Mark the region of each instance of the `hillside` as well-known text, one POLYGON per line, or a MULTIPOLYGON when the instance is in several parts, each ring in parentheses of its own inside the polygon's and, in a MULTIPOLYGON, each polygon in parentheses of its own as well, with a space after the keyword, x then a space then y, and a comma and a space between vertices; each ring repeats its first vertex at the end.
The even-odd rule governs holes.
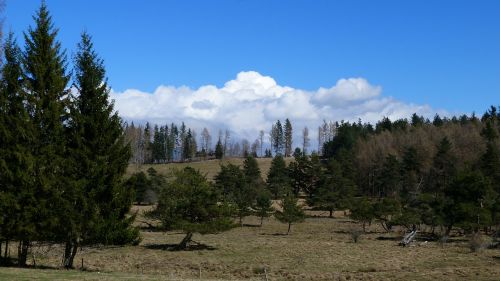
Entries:
MULTIPOLYGON (((243 166, 244 158, 228 158, 221 160, 211 160, 196 162, 177 163, 159 164, 143 164, 145 165, 130 164, 127 170, 127 176, 129 176, 133 173, 141 171, 146 172, 149 168, 153 168, 163 175, 169 175, 173 170, 177 169, 181 169, 187 166, 193 167, 195 169, 200 170, 201 173, 206 175, 207 179, 212 180, 216 174, 220 171, 220 164, 225 165, 229 163, 236 165, 243 166)), ((267 174, 270 168, 271 164, 272 158, 256 158, 260 168, 262 176, 264 180, 267 178, 267 174)), ((286 158, 285 160, 288 165, 294 158, 286 158)))

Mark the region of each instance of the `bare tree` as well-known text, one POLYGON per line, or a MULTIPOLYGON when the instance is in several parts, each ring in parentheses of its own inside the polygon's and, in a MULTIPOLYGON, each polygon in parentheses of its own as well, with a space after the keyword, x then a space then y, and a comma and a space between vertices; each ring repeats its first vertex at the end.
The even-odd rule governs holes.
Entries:
MULTIPOLYGON (((205 155, 207 155, 209 152, 211 145, 212 138, 207 128, 204 128, 201 134, 201 146, 205 151, 205 155)), ((206 158, 206 156, 204 157, 206 158)))
POLYGON ((259 134, 260 142, 260 155, 262 158, 263 154, 263 143, 264 133, 265 135, 264 130, 260 130, 259 134))
POLYGON ((262 146, 259 140, 260 139, 256 139, 253 143, 251 147, 251 152, 252 156, 256 157, 257 155, 257 150, 259 146, 260 146, 262 150, 262 146))
POLYGON ((303 134, 302 150, 304 155, 307 155, 307 149, 309 146, 310 141, 309 134, 309 130, 307 126, 305 127, 304 128, 302 132, 303 134))
POLYGON ((241 142, 242 151, 242 155, 240 156, 245 156, 249 154, 250 152, 250 144, 248 140, 247 139, 243 139, 241 142))
POLYGON ((225 156, 228 151, 228 146, 230 138, 230 132, 227 128, 225 131, 223 145, 224 150, 224 154, 225 156))

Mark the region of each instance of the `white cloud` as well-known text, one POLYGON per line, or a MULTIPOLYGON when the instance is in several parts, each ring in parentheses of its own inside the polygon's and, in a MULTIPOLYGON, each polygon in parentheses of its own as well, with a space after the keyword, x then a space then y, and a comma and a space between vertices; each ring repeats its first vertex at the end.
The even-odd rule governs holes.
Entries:
MULTIPOLYGON (((332 88, 320 88, 316 91, 307 91, 278 85, 274 79, 252 71, 238 73, 236 79, 226 82, 222 88, 211 85, 203 86, 197 89, 186 87, 160 86, 152 94, 132 89, 121 92, 111 92, 111 98, 115 100, 115 107, 124 120, 142 122, 147 121, 160 124, 184 122, 199 132, 204 127, 209 128, 215 138, 219 129, 229 129, 234 136, 252 141, 257 138, 259 130, 263 130, 267 133, 276 120, 289 118, 295 129, 295 138, 298 142, 303 127, 308 126, 313 140, 315 129, 325 120, 340 121, 357 121, 359 117, 365 122, 375 123, 384 116, 394 119, 409 117, 413 112, 430 118, 436 113, 447 114, 443 111, 437 111, 426 105, 409 104, 382 95, 382 87, 370 84, 365 78, 354 78, 340 79, 332 88)), ((313 141, 311 148, 316 149, 313 141)))

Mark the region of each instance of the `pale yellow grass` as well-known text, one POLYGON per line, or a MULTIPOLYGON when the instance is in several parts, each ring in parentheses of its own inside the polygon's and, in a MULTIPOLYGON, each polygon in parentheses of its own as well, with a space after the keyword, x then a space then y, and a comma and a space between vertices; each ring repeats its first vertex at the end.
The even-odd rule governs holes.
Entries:
MULTIPOLYGON (((269 280, 499 280, 500 273, 499 250, 485 250, 479 253, 470 253, 463 240, 457 239, 441 248, 436 242, 423 243, 418 240, 417 246, 404 248, 398 246, 398 233, 384 234, 376 224, 369 228, 372 232, 363 236, 360 243, 351 242, 349 231, 353 229, 361 229, 360 225, 342 217, 342 212, 336 212, 334 219, 322 217, 308 218, 304 223, 293 225, 291 235, 283 235, 286 231, 287 227, 272 218, 265 220, 263 227, 257 227, 259 219, 255 217, 248 217, 243 221, 247 226, 234 229, 224 233, 208 235, 195 235, 193 240, 214 249, 183 251, 172 251, 161 249, 165 245, 178 243, 183 238, 183 233, 175 232, 142 232, 143 241, 137 246, 92 248, 85 248, 77 257, 78 267, 83 257, 85 268, 92 273, 80 273, 73 271, 0 269, 0 279, 7 280, 12 276, 40 276, 61 272, 61 278, 48 278, 40 280, 157 280, 198 279, 207 280, 265 280, 263 273, 265 267, 269 280), (387 240, 376 240, 384 236, 387 240)), ((56 268, 60 262, 61 249, 57 248, 37 257, 37 264, 56 268)), ((139 213, 139 220, 144 220, 140 214, 149 207, 134 207, 139 213)))
MULTIPOLYGON (((159 173, 163 175, 171 175, 172 170, 178 169, 182 169, 187 166, 193 167, 194 169, 199 170, 202 174, 206 175, 207 179, 212 180, 216 174, 220 171, 220 166, 221 164, 225 165, 229 163, 243 167, 244 158, 228 158, 221 160, 210 160, 198 162, 175 163, 163 164, 146 164, 144 165, 130 164, 127 170, 127 175, 131 175, 133 173, 142 171, 145 172, 151 167, 153 167, 159 173)), ((270 158, 256 158, 258 164, 261 171, 262 176, 264 180, 267 178, 267 174, 270 168, 272 159, 270 158)), ((292 158, 286 158, 285 161, 288 164, 294 159, 292 158)))

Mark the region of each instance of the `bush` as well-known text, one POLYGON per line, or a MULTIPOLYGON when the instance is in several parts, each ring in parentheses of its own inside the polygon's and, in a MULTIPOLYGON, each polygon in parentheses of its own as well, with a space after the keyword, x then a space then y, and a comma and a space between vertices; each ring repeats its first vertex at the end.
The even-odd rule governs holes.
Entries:
POLYGON ((485 240, 481 234, 479 233, 473 233, 470 238, 468 242, 469 250, 470 248, 471 252, 478 252, 482 250, 485 246, 486 245, 485 240))
POLYGON ((355 243, 358 243, 361 239, 361 237, 363 233, 364 232, 358 229, 351 229, 349 233, 350 233, 352 241, 355 243))

